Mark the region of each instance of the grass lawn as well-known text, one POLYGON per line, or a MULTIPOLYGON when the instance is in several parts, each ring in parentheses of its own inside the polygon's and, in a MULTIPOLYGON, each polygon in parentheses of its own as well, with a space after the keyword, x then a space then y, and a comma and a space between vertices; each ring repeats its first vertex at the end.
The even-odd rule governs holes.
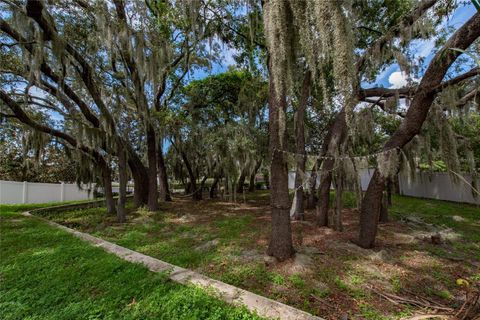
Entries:
MULTIPOLYGON (((116 224, 115 217, 107 216, 104 207, 57 213, 46 213, 45 217, 73 228, 90 233, 123 246, 183 267, 191 268, 209 276, 277 300, 329 319, 337 319, 344 315, 356 319, 395 319, 429 310, 417 306, 392 303, 381 296, 378 292, 434 303, 453 309, 459 308, 463 302, 464 292, 455 284, 458 278, 468 279, 472 283, 478 283, 480 276, 480 209, 474 206, 437 201, 395 196, 393 206, 390 210, 392 221, 380 226, 375 250, 363 250, 350 242, 358 233, 358 211, 352 208, 344 209, 344 232, 340 233, 327 228, 316 228, 313 210, 306 212, 306 221, 292 223, 294 243, 298 253, 296 259, 277 264, 265 263, 264 254, 268 242, 270 219, 268 192, 262 191, 247 195, 247 202, 234 204, 219 199, 194 202, 188 199, 177 199, 172 203, 163 203, 159 212, 151 213, 143 209, 129 211, 127 224, 116 224), (441 234, 443 243, 433 244, 430 240, 434 234, 441 234)), ((354 198, 347 194, 347 203, 354 204, 354 198)))
POLYGON ((143 266, 126 262, 86 243, 63 231, 50 226, 38 220, 21 216, 19 212, 39 206, 15 206, 1 205, 0 210, 0 319, 6 320, 11 319, 259 319, 242 308, 235 308, 208 295, 201 289, 179 285, 167 279, 165 275, 150 272, 143 266))

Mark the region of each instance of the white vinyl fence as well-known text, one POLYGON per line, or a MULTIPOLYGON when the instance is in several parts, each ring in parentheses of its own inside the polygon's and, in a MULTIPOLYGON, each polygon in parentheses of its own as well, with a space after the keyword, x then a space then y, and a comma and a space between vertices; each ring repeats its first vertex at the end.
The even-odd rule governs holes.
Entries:
MULTIPOLYGON (((471 189, 472 181, 471 176, 463 175, 463 179, 458 178, 455 182, 448 173, 436 172, 417 172, 414 178, 410 177, 407 173, 402 172, 398 175, 400 194, 413 197, 433 199, 474 204, 480 205, 480 195, 475 196, 471 189)), ((374 171, 373 169, 360 170, 360 177, 362 190, 365 191, 367 188, 374 171)), ((290 189, 294 189, 295 172, 289 172, 288 183, 290 189)), ((477 191, 480 186, 480 179, 477 179, 476 185, 477 191)), ((305 177, 307 180, 310 176, 310 172, 306 172, 305 177)), ((320 179, 317 175, 317 187, 320 183, 320 179)), ((308 188, 308 182, 303 185, 308 188)))
POLYGON ((18 204, 39 203, 58 202, 93 199, 93 193, 88 191, 86 188, 82 190, 75 184, 64 184, 40 183, 24 182, 6 181, 0 180, 0 204, 18 204))
MULTIPOLYGON (((437 173, 417 172, 414 178, 411 177, 407 174, 399 174, 399 178, 400 194, 409 196, 449 201, 475 204, 480 205, 480 195, 474 196, 475 193, 470 186, 472 184, 472 180, 471 176, 463 175, 463 179, 458 178, 457 181, 453 181, 452 177, 447 173, 435 172, 437 173)), ((480 179, 477 179, 476 184, 473 184, 477 190, 480 185, 480 179)))

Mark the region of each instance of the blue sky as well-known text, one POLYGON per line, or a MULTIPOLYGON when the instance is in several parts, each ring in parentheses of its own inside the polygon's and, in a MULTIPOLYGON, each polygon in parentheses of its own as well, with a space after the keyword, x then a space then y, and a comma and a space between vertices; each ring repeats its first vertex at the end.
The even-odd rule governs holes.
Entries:
MULTIPOLYGON (((363 83, 363 87, 371 87, 375 86, 388 87, 400 87, 406 85, 406 77, 400 71, 399 65, 395 63, 387 67, 381 72, 373 83, 363 83)), ((233 58, 235 51, 223 44, 222 50, 223 56, 221 61, 213 63, 210 70, 196 70, 191 74, 189 76, 189 80, 200 79, 204 78, 210 75, 225 72, 230 65, 235 65, 235 62, 233 58)), ((469 3, 465 5, 460 5, 455 12, 442 23, 442 28, 453 27, 457 29, 474 14, 476 10, 473 4, 469 3)), ((434 55, 434 44, 436 39, 428 39, 430 40, 414 41, 412 44, 412 50, 415 58, 424 57, 424 66, 428 65, 434 55)))
MULTIPOLYGON (((369 84, 365 83, 364 86, 367 87, 379 86, 386 87, 400 87, 402 83, 406 83, 405 76, 401 74, 399 66, 396 63, 389 66, 379 74, 375 82, 369 84)), ((466 21, 475 14, 476 10, 473 4, 469 3, 468 5, 460 6, 454 13, 454 14, 444 21, 441 28, 446 28, 451 26, 457 29, 466 21)), ((434 55, 433 51, 434 47, 435 39, 431 39, 427 40, 417 41, 412 44, 415 54, 415 58, 425 57, 424 66, 428 65, 434 55)))

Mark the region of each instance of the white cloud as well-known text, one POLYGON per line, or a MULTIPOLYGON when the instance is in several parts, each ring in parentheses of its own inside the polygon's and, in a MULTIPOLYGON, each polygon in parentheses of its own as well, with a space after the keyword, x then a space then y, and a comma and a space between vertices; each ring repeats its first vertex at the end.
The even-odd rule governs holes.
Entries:
POLYGON ((398 71, 391 73, 388 79, 388 80, 391 85, 390 89, 391 88, 394 89, 401 88, 407 86, 408 82, 408 77, 406 73, 399 71, 398 71))
POLYGON ((389 74, 395 69, 398 67, 394 64, 392 64, 386 68, 379 74, 377 76, 374 82, 372 83, 378 83, 383 81, 385 77, 389 74))

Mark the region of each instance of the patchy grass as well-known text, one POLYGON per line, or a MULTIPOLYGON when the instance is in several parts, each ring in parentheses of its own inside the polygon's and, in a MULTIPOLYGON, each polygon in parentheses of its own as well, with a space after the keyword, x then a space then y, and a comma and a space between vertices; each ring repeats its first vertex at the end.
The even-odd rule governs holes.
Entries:
MULTIPOLYGON (((201 289, 175 284, 164 275, 150 272, 143 266, 126 262, 98 248, 93 247, 65 232, 52 227, 38 220, 21 216, 18 212, 39 207, 40 206, 0 206, 0 318, 5 320, 14 319, 246 319, 259 319, 242 308, 234 308, 208 295, 201 289)), ((80 216, 76 211, 75 216, 80 216)))
POLYGON ((194 269, 209 276, 294 306, 329 319, 336 319, 345 315, 355 319, 398 319, 419 311, 414 306, 393 304, 370 289, 410 298, 421 297, 452 308, 461 307, 463 293, 454 282, 462 277, 474 283, 480 281, 480 210, 473 206, 437 201, 394 196, 390 213, 393 221, 380 225, 376 249, 370 250, 358 248, 351 241, 358 233, 358 213, 355 209, 355 196, 345 193, 344 232, 339 233, 327 228, 316 228, 314 222, 314 211, 306 210, 306 221, 291 223, 295 248, 308 258, 306 267, 293 259, 276 265, 265 264, 264 259, 270 229, 269 192, 259 191, 247 195, 246 203, 230 203, 219 200, 207 200, 196 202, 186 199, 176 200, 172 203, 162 203, 160 211, 153 213, 143 209, 129 211, 127 224, 117 224, 114 217, 107 216, 104 209, 92 209, 46 214, 48 218, 177 265, 194 269), (440 245, 431 244, 430 235, 443 231, 447 237, 440 245), (416 224, 404 219, 416 217, 416 224))
POLYGON ((425 223, 452 229, 461 236, 457 239, 449 242, 449 246, 438 247, 433 245, 425 247, 432 253, 441 257, 462 259, 473 256, 480 262, 480 208, 477 206, 450 202, 395 196, 394 199, 394 205, 390 211, 391 215, 397 219, 414 216, 422 219, 425 223))

